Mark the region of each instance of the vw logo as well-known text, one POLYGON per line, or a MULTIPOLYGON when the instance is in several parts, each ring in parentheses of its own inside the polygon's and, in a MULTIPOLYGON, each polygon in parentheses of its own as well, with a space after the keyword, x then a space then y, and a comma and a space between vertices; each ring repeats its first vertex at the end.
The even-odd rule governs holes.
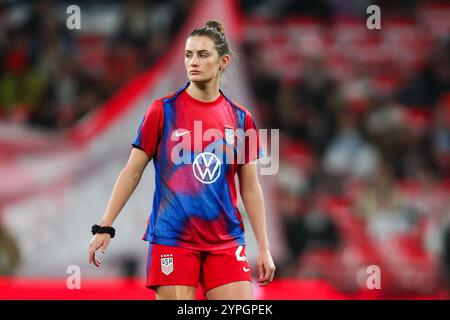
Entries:
POLYGON ((199 181, 205 184, 209 184, 213 183, 217 180, 220 175, 221 167, 221 163, 218 157, 214 154, 210 152, 204 152, 197 155, 194 160, 192 168, 195 178, 199 181))

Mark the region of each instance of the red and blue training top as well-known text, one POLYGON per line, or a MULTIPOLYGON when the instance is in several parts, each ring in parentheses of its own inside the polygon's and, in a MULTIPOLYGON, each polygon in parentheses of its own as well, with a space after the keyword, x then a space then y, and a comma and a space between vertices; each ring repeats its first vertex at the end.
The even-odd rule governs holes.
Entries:
POLYGON ((155 100, 149 107, 139 127, 133 146, 144 151, 153 160, 155 171, 155 189, 152 209, 143 240, 163 245, 177 246, 197 250, 217 250, 245 244, 244 228, 241 214, 236 205, 237 201, 235 178, 237 171, 242 164, 258 159, 263 155, 256 126, 251 114, 247 109, 234 103, 221 92, 217 100, 210 102, 203 102, 195 99, 186 92, 187 84, 174 94, 155 100), (250 141, 238 133, 253 131, 257 137, 250 141), (249 143, 242 144, 243 140, 249 143))

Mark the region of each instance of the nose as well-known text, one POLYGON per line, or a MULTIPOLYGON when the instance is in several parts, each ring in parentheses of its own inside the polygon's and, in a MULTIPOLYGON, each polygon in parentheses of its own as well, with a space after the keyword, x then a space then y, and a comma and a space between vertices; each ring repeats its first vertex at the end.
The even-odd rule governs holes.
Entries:
POLYGON ((193 56, 190 63, 191 66, 198 66, 198 58, 195 56, 193 56))

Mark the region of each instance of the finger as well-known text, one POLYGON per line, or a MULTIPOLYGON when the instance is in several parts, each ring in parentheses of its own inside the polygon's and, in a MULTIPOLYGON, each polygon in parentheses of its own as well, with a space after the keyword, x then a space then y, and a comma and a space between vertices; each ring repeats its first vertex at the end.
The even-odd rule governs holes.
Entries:
POLYGON ((96 258, 95 254, 95 250, 94 249, 91 253, 90 251, 89 261, 91 265, 92 263, 97 267, 99 267, 100 263, 99 263, 100 261, 96 258))
POLYGON ((268 286, 267 285, 271 282, 268 280, 263 280, 265 281, 260 281, 259 284, 260 287, 268 286))
POLYGON ((89 251, 89 255, 88 260, 91 265, 93 262, 94 256, 94 252, 91 248, 89 251))
POLYGON ((257 267, 258 265, 259 279, 258 281, 262 281, 264 273, 262 263, 259 263, 258 261, 257 267))
POLYGON ((275 273, 275 269, 274 267, 271 271, 270 282, 272 282, 274 278, 275 273))
POLYGON ((264 281, 269 281, 270 283, 271 271, 270 266, 269 268, 267 261, 264 265, 265 274, 264 275, 264 281))
POLYGON ((268 268, 265 262, 264 264, 263 262, 262 267, 262 276, 260 276, 259 282, 261 283, 266 282, 268 281, 270 276, 268 268))
POLYGON ((100 259, 99 261, 94 255, 94 264, 97 268, 100 267, 101 263, 100 259))
POLYGON ((91 258, 91 262, 95 265, 96 265, 96 263, 95 250, 92 254, 91 258))
POLYGON ((106 239, 101 247, 101 252, 104 253, 105 253, 110 241, 109 237, 108 239, 106 239))
POLYGON ((89 246, 89 261, 92 263, 94 259, 96 250, 98 250, 98 247, 93 244, 89 246))
POLYGON ((94 263, 93 262, 95 252, 97 249, 96 250, 95 245, 91 240, 91 243, 89 245, 88 256, 89 254, 89 259, 88 259, 90 264, 94 263))
POLYGON ((272 282, 273 278, 273 273, 271 272, 268 279, 264 279, 263 281, 260 281, 260 286, 262 287, 266 286, 272 282))

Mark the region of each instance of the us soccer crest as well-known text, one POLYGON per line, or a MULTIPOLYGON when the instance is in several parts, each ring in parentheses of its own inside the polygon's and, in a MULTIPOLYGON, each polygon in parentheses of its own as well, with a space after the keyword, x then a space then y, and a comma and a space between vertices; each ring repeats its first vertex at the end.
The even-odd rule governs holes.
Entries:
POLYGON ((234 139, 235 133, 234 128, 230 127, 225 127, 224 131, 225 135, 225 139, 228 144, 234 144, 234 139))
POLYGON ((173 272, 174 267, 173 260, 174 260, 172 254, 164 254, 162 255, 161 256, 161 268, 162 272, 166 275, 168 275, 173 272))

